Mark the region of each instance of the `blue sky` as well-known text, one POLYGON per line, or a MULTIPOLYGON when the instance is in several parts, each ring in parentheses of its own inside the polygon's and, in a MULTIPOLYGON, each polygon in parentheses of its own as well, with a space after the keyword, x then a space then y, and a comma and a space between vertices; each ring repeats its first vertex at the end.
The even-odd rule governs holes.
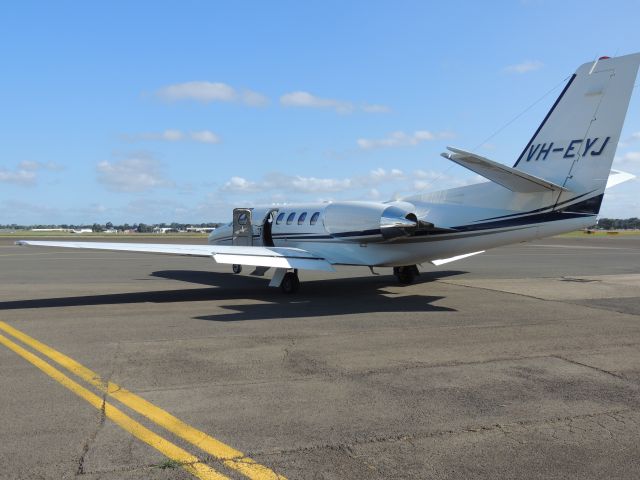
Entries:
MULTIPOLYGON (((640 50, 640 2, 553 1, 437 2, 403 1, 218 2, 206 1, 13 2, 3 5, 0 51, 3 66, 0 78, 0 223, 197 222, 229 220, 233 206, 330 199, 387 199, 421 190, 435 190, 476 181, 472 175, 438 156, 449 144, 474 151, 511 166, 576 66, 602 55, 627 54, 640 50), (533 107, 494 137, 485 140, 534 103, 533 107)), ((634 92, 615 166, 640 176, 640 94, 634 92)), ((639 181, 635 180, 608 192, 601 215, 620 217, 640 216, 639 181)))

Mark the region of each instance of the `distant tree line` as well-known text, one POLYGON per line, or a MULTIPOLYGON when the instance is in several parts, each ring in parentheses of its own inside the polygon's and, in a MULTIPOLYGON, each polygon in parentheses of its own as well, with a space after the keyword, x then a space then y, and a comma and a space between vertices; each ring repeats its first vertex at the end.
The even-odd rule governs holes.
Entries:
POLYGON ((178 231, 186 230, 188 228, 216 228, 222 224, 216 222, 196 223, 176 223, 178 222, 153 224, 138 223, 130 224, 126 223, 122 224, 114 224, 110 222, 103 224, 96 223, 92 224, 39 224, 31 225, 9 224, 4 225, 0 223, 0 229, 26 230, 33 229, 63 229, 74 230, 91 228, 94 232, 103 232, 107 230, 130 231, 136 231, 140 233, 148 233, 153 232, 154 228, 160 228, 178 231))
POLYGON ((597 224, 597 228, 607 230, 615 230, 636 229, 640 229, 640 219, 636 217, 625 219, 617 219, 603 218, 599 219, 597 224))

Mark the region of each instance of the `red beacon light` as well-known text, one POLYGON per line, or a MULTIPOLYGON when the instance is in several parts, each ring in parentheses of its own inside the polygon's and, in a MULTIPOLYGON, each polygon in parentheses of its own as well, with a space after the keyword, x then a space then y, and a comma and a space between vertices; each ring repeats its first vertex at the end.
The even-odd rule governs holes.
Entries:
POLYGON ((602 56, 597 60, 604 60, 609 59, 612 57, 606 56, 602 56))

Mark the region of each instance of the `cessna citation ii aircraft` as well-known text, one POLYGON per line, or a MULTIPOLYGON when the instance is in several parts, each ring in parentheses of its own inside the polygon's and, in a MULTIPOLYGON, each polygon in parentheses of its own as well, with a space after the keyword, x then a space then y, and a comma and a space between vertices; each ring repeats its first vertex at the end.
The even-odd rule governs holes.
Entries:
POLYGON ((334 265, 393 267, 399 283, 410 284, 418 273, 417 265, 427 262, 438 265, 480 253, 486 249, 576 230, 595 224, 606 188, 630 179, 633 175, 610 170, 640 63, 640 53, 614 58, 604 57, 580 66, 571 77, 558 98, 512 167, 457 148, 450 148, 442 156, 486 178, 489 182, 407 197, 400 201, 380 202, 337 202, 233 209, 233 223, 212 232, 206 245, 187 245, 36 241, 18 241, 23 245, 97 249, 211 257, 218 263, 231 264, 235 273, 239 273, 244 265, 275 268, 270 285, 291 294, 299 289, 298 270, 334 271, 334 265))

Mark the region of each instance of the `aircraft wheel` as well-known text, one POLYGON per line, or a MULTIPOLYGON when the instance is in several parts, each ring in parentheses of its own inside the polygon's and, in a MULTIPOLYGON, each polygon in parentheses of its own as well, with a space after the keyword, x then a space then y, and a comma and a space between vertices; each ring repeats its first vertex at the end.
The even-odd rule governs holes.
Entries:
POLYGON ((242 265, 237 264, 233 264, 232 266, 232 270, 234 274, 238 274, 242 272, 242 265))
POLYGON ((415 282, 415 277, 420 274, 416 265, 408 265, 410 266, 394 267, 394 274, 397 278, 399 283, 405 285, 409 285, 415 282))
POLYGON ((300 282, 297 273, 293 272, 287 272, 284 276, 281 284, 281 288, 283 292, 287 294, 291 294, 295 293, 299 290, 300 282))

